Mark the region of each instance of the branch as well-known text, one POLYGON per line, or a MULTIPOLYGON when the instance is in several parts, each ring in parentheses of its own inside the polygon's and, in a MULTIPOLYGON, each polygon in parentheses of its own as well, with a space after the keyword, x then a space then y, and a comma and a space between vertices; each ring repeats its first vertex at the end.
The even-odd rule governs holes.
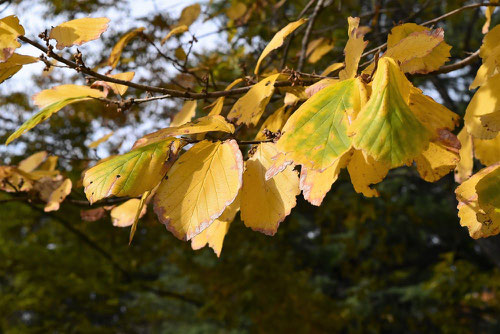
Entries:
MULTIPOLYGON (((84 67, 74 62, 56 54, 40 44, 24 36, 19 36, 19 39, 24 42, 28 43, 42 51, 49 56, 60 62, 65 64, 69 67, 95 78, 104 81, 127 86, 141 90, 152 92, 165 94, 172 98, 199 99, 203 99, 216 98, 226 96, 242 95, 251 89, 253 85, 248 86, 225 91, 219 91, 198 93, 187 91, 182 91, 160 87, 141 84, 114 78, 98 73, 86 67, 84 67)), ((274 86, 277 87, 281 87, 292 86, 294 83, 287 81, 277 81, 274 86)))
POLYGON ((309 40, 316 18, 320 11, 323 5, 324 0, 318 0, 315 7, 313 12, 310 18, 303 38, 302 41, 301 51, 299 60, 297 68, 297 71, 301 71, 303 67, 305 60, 306 55, 307 47, 309 40))
POLYGON ((462 68, 471 64, 476 61, 479 57, 479 50, 478 50, 466 58, 453 64, 447 65, 441 67, 437 70, 433 72, 428 73, 430 74, 437 74, 448 73, 462 68))

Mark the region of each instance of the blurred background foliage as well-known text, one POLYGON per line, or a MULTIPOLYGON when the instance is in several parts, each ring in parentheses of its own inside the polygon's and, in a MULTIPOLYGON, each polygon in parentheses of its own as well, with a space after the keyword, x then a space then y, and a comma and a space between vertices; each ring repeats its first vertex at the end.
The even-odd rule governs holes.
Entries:
MULTIPOLYGON (((150 212, 141 220, 132 246, 127 245, 129 230, 113 227, 108 217, 85 223, 80 217, 81 207, 67 203, 56 213, 47 214, 36 204, 7 201, 8 195, 0 195, 0 332, 9 333, 362 333, 417 333, 426 332, 469 333, 500 332, 500 243, 496 237, 478 242, 469 238, 467 231, 459 226, 452 174, 433 184, 421 180, 414 169, 395 169, 377 188, 382 197, 370 200, 354 192, 347 176, 343 173, 319 209, 301 200, 273 238, 246 229, 238 218, 232 224, 219 260, 210 249, 192 251, 189 244, 173 238, 150 212)), ((60 156, 60 165, 76 182, 89 160, 128 150, 136 138, 166 125, 169 116, 181 107, 182 101, 159 101, 123 112, 97 104, 78 104, 65 109, 31 131, 10 148, 1 148, 2 162, 13 163, 41 149, 60 156), (96 152, 86 145, 112 129, 117 133, 96 152)), ((211 30, 191 28, 198 41, 187 65, 200 68, 200 77, 207 74, 219 90, 236 78, 250 73, 260 52, 279 29, 297 18, 310 0, 216 0, 202 2, 201 21, 209 22, 211 30), (245 19, 231 19, 227 9, 238 3, 245 3, 245 19)), ((346 39, 346 17, 360 15, 363 24, 371 27, 369 48, 382 44, 392 26, 401 21, 423 22, 466 4, 471 1, 328 0, 318 16, 312 37, 333 38, 335 47, 314 64, 305 64, 304 72, 321 72, 326 66, 343 59, 342 52, 346 39)), ((4 83, 0 103, 0 141, 5 141, 6 136, 33 112, 29 94, 64 82, 86 83, 83 76, 58 68, 43 75, 35 70, 29 87, 12 85, 13 79, 4 83)), ((24 21, 23 10, 35 4, 48 26, 83 15, 129 16, 134 4, 128 1, 14 0, 1 2, 24 21)), ((163 8, 153 1, 144 1, 143 6, 151 6, 150 14, 137 18, 132 25, 110 25, 110 31, 88 49, 81 47, 87 64, 102 65, 119 37, 129 29, 143 25, 151 38, 159 42, 179 16, 168 8, 182 9, 189 2, 168 0, 163 8)), ((136 81, 162 86, 179 85, 202 89, 189 75, 175 70, 146 40, 136 39, 127 47, 118 71, 137 71, 136 81)), ((475 64, 454 74, 412 78, 415 83, 461 116, 471 95, 467 88, 480 64, 475 64)), ((452 46, 452 62, 480 48, 483 10, 468 10, 441 23, 448 43, 452 46)), ((263 63, 265 69, 296 66, 303 32, 292 39, 285 62, 282 48, 263 63)), ((174 39, 164 51, 171 56, 178 46, 188 49, 190 39, 174 39)), ((204 101, 197 112, 203 114, 211 101, 204 101)), ((270 103, 269 113, 283 102, 270 103)), ((28 35, 36 36, 40 31, 27 31, 28 35)), ((129 90, 130 97, 142 92, 129 90)))

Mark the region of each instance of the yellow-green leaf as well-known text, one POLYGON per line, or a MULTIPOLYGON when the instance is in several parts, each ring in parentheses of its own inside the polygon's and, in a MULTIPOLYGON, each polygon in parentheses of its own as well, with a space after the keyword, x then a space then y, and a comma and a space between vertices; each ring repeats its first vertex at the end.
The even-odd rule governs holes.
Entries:
POLYGON ((84 172, 83 181, 84 190, 90 204, 104 198, 111 196, 123 197, 124 196, 129 196, 133 197, 141 195, 145 192, 154 188, 161 180, 167 171, 167 167, 165 163, 170 154, 176 154, 181 144, 179 140, 175 138, 170 138, 163 141, 155 143, 135 149, 125 154, 113 157, 100 163, 84 172))
POLYGON ((61 24, 52 29, 48 38, 55 39, 57 42, 56 48, 60 50, 73 45, 81 45, 89 41, 99 38, 102 33, 106 31, 108 27, 109 19, 105 17, 99 18, 84 18, 68 21, 61 24))
POLYGON ((367 103, 362 109, 355 120, 351 125, 350 131, 353 135, 352 140, 353 146, 392 168, 411 163, 415 157, 419 155, 428 147, 432 134, 417 118, 408 105, 410 95, 411 85, 395 61, 387 56, 379 60, 378 68, 373 80, 371 97, 367 103))
POLYGON ((265 48, 261 54, 257 62, 254 72, 257 76, 262 61, 270 52, 280 47, 283 43, 285 38, 308 20, 303 18, 289 24, 283 28, 273 37, 269 43, 265 48))
POLYGON ((124 48, 131 40, 143 32, 145 29, 144 27, 140 27, 132 30, 127 33, 120 38, 113 48, 107 62, 110 67, 114 68, 117 66, 124 48))
POLYGON ((218 131, 228 133, 234 133, 235 127, 226 121, 223 116, 217 115, 207 116, 201 117, 195 120, 176 127, 170 127, 159 130, 143 137, 136 141, 133 148, 135 148, 150 144, 154 142, 160 141, 172 136, 194 134, 218 131))
POLYGON ((271 143, 263 143, 258 145, 254 154, 246 162, 245 172, 243 174, 243 185, 241 195, 241 218, 245 225, 257 231, 270 235, 274 235, 277 231, 279 224, 290 214, 291 210, 296 204, 296 196, 300 193, 299 186, 299 178, 297 172, 293 170, 293 166, 289 166, 280 173, 267 181, 265 175, 267 170, 273 163, 272 158, 278 154, 275 144, 271 143))
POLYGON ((237 143, 233 140, 222 142, 218 141, 214 143, 205 140, 196 144, 185 153, 175 162, 160 185, 154 198, 154 209, 160 221, 179 239, 189 240, 200 233, 211 225, 235 199, 241 187, 243 170, 243 159, 237 143))
POLYGON ((19 20, 16 16, 12 15, 0 19, 0 62, 4 62, 11 57, 15 50, 21 46, 21 45, 17 40, 18 37, 25 34, 24 28, 19 24, 19 20))
POLYGON ((236 103, 234 104, 227 117, 231 121, 235 120, 237 125, 243 124, 255 126, 257 124, 274 92, 274 84, 280 75, 279 73, 270 76, 262 80, 253 86, 245 95, 238 99, 236 103))
POLYGON ((349 79, 337 83, 321 90, 304 103, 288 120, 283 129, 283 134, 277 144, 279 150, 286 153, 296 164, 300 164, 310 169, 323 170, 331 165, 351 147, 351 140, 347 134, 349 123, 349 117, 353 117, 360 110, 362 105, 366 100, 366 91, 360 79, 349 79))
POLYGON ((184 8, 181 13, 181 15, 177 23, 176 27, 184 25, 188 27, 197 19, 200 14, 201 10, 201 8, 199 4, 194 4, 184 8))

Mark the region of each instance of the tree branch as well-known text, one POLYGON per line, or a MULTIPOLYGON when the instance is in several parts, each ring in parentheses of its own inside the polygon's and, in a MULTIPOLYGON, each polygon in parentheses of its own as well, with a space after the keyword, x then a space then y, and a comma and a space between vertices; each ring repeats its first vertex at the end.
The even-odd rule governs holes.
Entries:
POLYGON ((309 19, 304 36, 302 40, 302 43, 300 56, 299 61, 297 67, 297 71, 301 71, 303 67, 305 60, 306 55, 307 47, 316 18, 320 11, 323 5, 324 0, 318 0, 311 16, 309 19))

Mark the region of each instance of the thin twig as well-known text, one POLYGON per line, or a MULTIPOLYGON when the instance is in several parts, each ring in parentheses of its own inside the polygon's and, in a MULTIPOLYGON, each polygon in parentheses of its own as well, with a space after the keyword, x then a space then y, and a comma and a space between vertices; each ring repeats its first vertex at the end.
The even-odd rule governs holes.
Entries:
POLYGON ((324 0, 318 0, 311 16, 309 19, 304 36, 302 40, 302 43, 300 55, 297 67, 297 71, 301 71, 303 67, 305 60, 307 48, 310 36, 316 19, 323 5, 324 0))

